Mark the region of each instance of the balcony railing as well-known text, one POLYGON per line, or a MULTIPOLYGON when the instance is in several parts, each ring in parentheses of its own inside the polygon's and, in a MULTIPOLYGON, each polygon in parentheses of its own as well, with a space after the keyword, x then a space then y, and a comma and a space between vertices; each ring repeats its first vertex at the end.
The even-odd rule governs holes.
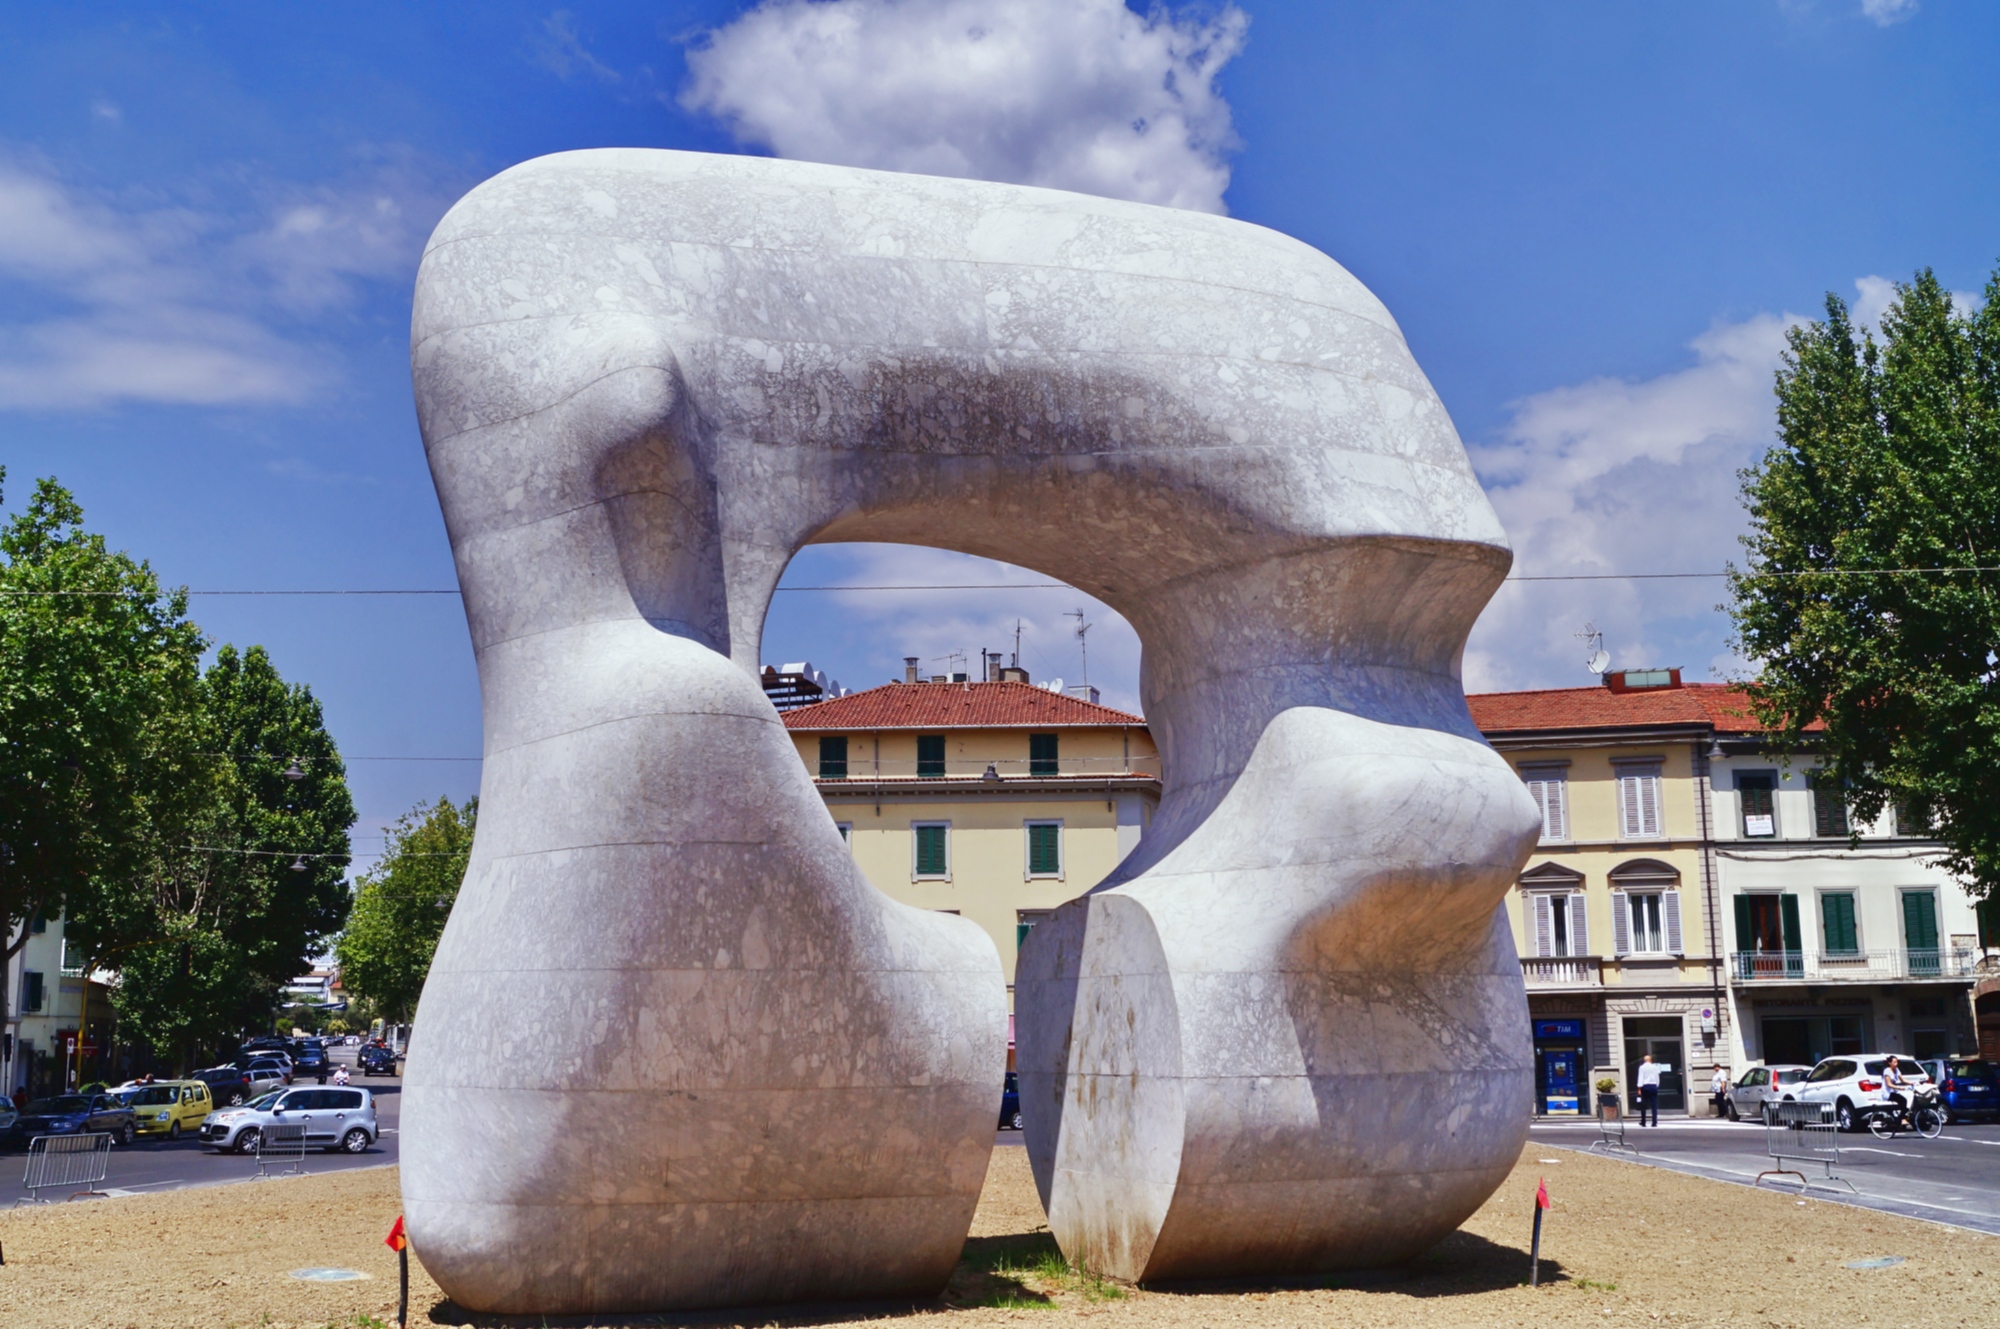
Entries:
POLYGON ((1526 985, 1533 988, 1591 986, 1602 986, 1601 958, 1581 956, 1577 957, 1528 957, 1521 960, 1526 985))
POLYGON ((1731 974, 1737 982, 1877 982, 1901 979, 1937 979, 1973 976, 1979 970, 1980 952, 1967 949, 1900 949, 1868 951, 1763 951, 1730 953, 1731 974))

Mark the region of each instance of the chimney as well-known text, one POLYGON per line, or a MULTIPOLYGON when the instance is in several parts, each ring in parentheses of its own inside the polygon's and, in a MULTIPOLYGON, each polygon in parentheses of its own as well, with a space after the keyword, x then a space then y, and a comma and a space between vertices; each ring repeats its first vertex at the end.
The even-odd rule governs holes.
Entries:
POLYGON ((981 652, 985 663, 985 681, 990 682, 1001 681, 1002 668, 1000 654, 996 652, 981 652))
POLYGON ((1064 691, 1068 696, 1095 704, 1099 704, 1100 693, 1098 689, 1085 683, 1068 686, 1064 691))
POLYGON ((1031 682, 1029 671, 1021 667, 1011 665, 1003 667, 999 670, 999 681, 1027 684, 1031 682))
POLYGON ((905 673, 904 682, 912 684, 919 682, 919 667, 920 657, 904 657, 905 673))

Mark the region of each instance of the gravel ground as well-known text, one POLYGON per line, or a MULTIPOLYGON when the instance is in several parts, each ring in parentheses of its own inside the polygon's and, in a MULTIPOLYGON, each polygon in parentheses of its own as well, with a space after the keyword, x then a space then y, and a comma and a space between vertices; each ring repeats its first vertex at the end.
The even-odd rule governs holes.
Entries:
MULTIPOLYGON (((1054 1256, 1021 1148, 997 1148, 965 1257, 943 1300, 916 1306, 861 1306, 597 1320, 608 1325, 1049 1324, 1086 1317, 1104 1325, 1366 1325, 1373 1329, 1644 1324, 1775 1326, 1959 1326, 2000 1320, 2000 1238, 1531 1145, 1509 1183, 1459 1231, 1406 1271, 1309 1283, 1130 1289, 1075 1277, 1054 1256), (1536 1179, 1546 1176, 1554 1203, 1544 1231, 1542 1288, 1526 1288, 1528 1234, 1536 1179), (1856 1272, 1846 1263, 1885 1255, 1906 1257, 1895 1267, 1856 1272)), ((197 1326, 370 1327, 394 1322, 396 1258, 381 1242, 398 1211, 396 1170, 385 1168, 17 1210, 0 1215, 0 1324, 12 1329, 197 1326), (370 1274, 369 1281, 323 1284, 294 1280, 291 1269, 339 1266, 370 1274)), ((447 1303, 413 1260, 413 1325, 542 1324, 468 1315, 447 1303)))

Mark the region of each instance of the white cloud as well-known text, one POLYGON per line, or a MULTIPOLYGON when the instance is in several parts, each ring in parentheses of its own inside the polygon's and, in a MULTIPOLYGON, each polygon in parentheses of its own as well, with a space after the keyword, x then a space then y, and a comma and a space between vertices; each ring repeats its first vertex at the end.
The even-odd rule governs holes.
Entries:
POLYGON ((681 103, 724 119, 740 140, 785 157, 891 170, 1038 185, 1221 213, 1234 140, 1228 106, 1214 85, 1217 71, 1243 47, 1248 19, 1231 5, 1207 19, 1158 9, 1143 18, 1115 0, 767 0, 729 24, 708 34, 688 56, 692 78, 681 103))
POLYGON ((134 207, 65 182, 47 168, 0 156, 0 280, 11 287, 13 316, 0 324, 0 409, 54 410, 92 409, 124 401, 204 406, 298 402, 327 381, 321 319, 307 319, 355 297, 359 282, 397 276, 413 267, 423 236, 445 201, 418 166, 387 154, 337 184, 312 187, 264 184, 232 212, 153 203, 134 207))
MULTIPOLYGON (((1646 381, 1598 379, 1533 395, 1517 404, 1499 442, 1470 450, 1516 550, 1517 575, 1716 571, 1742 555, 1736 538, 1745 528, 1736 472, 1759 458, 1773 440, 1773 378, 1793 316, 1765 315, 1711 329, 1692 343, 1695 364, 1646 381)), ((1584 646, 1574 636, 1588 620, 1604 631, 1615 667, 1683 666, 1692 682, 1733 664, 1724 644, 1729 626, 1713 608, 1726 594, 1721 580, 1517 582, 1502 588, 1474 631, 1465 662, 1469 690, 1587 684, 1584 646)))
POLYGON ((1861 8, 1864 15, 1879 25, 1885 27, 1914 16, 1920 6, 1918 0, 1862 0, 1861 8))

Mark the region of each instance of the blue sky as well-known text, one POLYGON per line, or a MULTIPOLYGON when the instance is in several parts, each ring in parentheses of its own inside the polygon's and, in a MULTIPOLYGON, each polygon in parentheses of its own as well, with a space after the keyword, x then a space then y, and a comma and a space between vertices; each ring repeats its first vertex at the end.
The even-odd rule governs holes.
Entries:
MULTIPOLYGON (((1742 0, 1674 5, 1285 2, 1136 11, 1107 0, 839 0, 810 6, 691 3, 533 5, 490 3, 11 6, 0 12, 0 453, 11 511, 37 475, 59 475, 113 541, 194 589, 444 588, 453 575, 411 412, 407 362, 408 290, 423 238, 450 201, 483 177, 535 154, 607 144, 759 152, 1012 179, 1210 208, 1296 235, 1345 263, 1389 305, 1450 410, 1515 541, 1520 573, 1714 570, 1736 553, 1735 473, 1769 440, 1771 375, 1786 319, 1815 315, 1829 289, 1878 312, 1892 281, 1930 264, 1954 290, 1977 291, 2000 254, 2000 8, 1980 0, 1742 0)), ((267 643, 286 674, 313 685, 350 757, 466 758, 479 752, 476 677, 453 598, 203 597, 195 614, 217 640, 267 643)), ((1018 619, 1031 669, 1075 679, 1081 665, 1065 611, 1091 615, 1090 676, 1113 702, 1135 705, 1137 644, 1116 616, 1071 594, 1040 592, 781 594, 767 630, 767 660, 813 659, 853 687, 887 680, 903 655, 1009 646, 1018 619)), ((1577 582, 1504 589, 1467 651, 1473 688, 1583 684, 1578 629, 1594 621, 1620 665, 1682 664, 1694 678, 1730 668, 1718 583, 1577 582)), ((834 547, 801 554, 789 584, 1034 580, 1032 575, 926 551, 834 547)), ((351 769, 367 832, 422 797, 475 791, 476 761, 355 761, 351 769)))

